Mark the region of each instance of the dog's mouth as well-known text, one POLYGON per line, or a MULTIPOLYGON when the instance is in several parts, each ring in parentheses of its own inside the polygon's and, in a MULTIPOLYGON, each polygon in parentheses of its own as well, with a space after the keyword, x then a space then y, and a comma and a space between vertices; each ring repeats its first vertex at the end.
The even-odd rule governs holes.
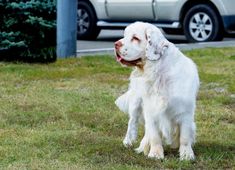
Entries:
POLYGON ((116 60, 122 64, 126 65, 127 66, 138 66, 139 64, 142 60, 141 58, 137 58, 139 59, 129 61, 124 59, 116 50, 115 54, 116 52, 116 60))

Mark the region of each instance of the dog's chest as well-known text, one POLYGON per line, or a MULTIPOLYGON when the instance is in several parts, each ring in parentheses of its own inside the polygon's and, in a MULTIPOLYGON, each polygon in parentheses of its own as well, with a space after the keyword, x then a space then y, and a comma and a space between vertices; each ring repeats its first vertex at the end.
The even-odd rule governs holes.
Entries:
POLYGON ((143 70, 145 71, 141 71, 137 69, 133 71, 130 77, 130 88, 136 92, 134 93, 136 93, 142 96, 153 96, 151 95, 158 96, 165 96, 166 94, 165 89, 166 91, 166 81, 165 77, 160 74, 162 73, 156 73, 151 67, 148 69, 143 70))

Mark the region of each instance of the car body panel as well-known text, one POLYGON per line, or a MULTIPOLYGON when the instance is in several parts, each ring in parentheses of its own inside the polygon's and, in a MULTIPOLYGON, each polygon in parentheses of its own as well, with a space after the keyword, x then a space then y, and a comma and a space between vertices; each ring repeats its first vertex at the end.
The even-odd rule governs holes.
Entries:
POLYGON ((156 20, 167 21, 179 21, 180 15, 181 10, 183 5, 188 1, 186 0, 155 0, 154 3, 155 1, 154 7, 154 11, 156 16, 156 20))
POLYGON ((235 9, 234 11, 235 7, 234 9, 235 5, 235 1, 233 0, 211 0, 211 2, 215 5, 219 12, 221 16, 231 15, 235 15, 235 9))
POLYGON ((123 20, 121 21, 130 20, 152 20, 154 19, 154 15, 152 5, 152 0, 134 0, 136 1, 130 0, 106 0, 106 9, 108 17, 112 20, 119 20, 117 21, 123 20))
MULTIPOLYGON (((196 2, 193 0, 88 0, 92 5, 96 13, 98 19, 97 24, 100 27, 104 28, 108 27, 109 28, 124 27, 130 23, 134 21, 145 21, 150 22, 160 27, 165 28, 180 28, 181 26, 180 19, 182 10, 185 4, 189 1, 196 2)), ((225 31, 231 31, 235 30, 235 0, 206 0, 211 2, 215 6, 219 13, 221 17, 225 31)))
POLYGON ((106 0, 87 0, 85 1, 90 1, 90 2, 92 5, 95 11, 96 15, 99 21, 100 20, 108 19, 107 12, 105 6, 106 0))

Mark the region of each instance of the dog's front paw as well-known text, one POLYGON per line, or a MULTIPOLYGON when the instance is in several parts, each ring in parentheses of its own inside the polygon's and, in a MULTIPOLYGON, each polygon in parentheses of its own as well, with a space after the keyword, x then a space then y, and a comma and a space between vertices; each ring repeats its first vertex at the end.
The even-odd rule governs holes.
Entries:
POLYGON ((163 159, 164 157, 163 147, 159 145, 158 146, 151 148, 151 149, 148 155, 149 158, 158 159, 163 159))
POLYGON ((164 159, 164 155, 165 154, 161 153, 160 154, 156 152, 153 152, 148 154, 148 158, 155 159, 164 159))
POLYGON ((128 148, 132 147, 134 142, 136 141, 128 137, 124 137, 126 138, 123 140, 123 145, 127 148, 128 148))
POLYGON ((180 160, 194 160, 195 158, 194 153, 190 145, 181 145, 179 150, 180 152, 180 160))
POLYGON ((138 154, 142 153, 143 151, 144 153, 144 149, 140 147, 136 148, 135 147, 135 152, 138 154))

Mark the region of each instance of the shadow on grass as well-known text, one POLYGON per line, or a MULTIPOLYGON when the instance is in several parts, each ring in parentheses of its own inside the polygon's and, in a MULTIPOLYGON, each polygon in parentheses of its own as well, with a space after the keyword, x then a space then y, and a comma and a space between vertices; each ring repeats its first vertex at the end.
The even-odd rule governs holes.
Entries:
POLYGON ((235 145, 230 144, 226 144, 226 142, 224 145, 220 144, 213 142, 215 143, 206 142, 202 142, 200 143, 196 143, 195 147, 194 148, 196 155, 196 156, 201 157, 204 159, 212 160, 225 159, 234 159, 235 149, 235 145))

